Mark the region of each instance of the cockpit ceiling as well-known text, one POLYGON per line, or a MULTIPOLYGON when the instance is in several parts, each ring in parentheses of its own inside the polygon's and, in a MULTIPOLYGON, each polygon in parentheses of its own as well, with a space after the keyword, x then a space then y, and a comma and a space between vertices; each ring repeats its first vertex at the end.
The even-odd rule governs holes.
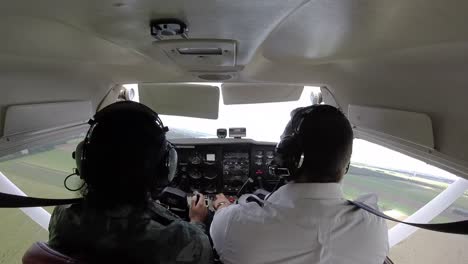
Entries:
MULTIPOLYGON (((466 105, 468 93, 468 32, 466 13, 468 1, 460 0, 435 1, 419 0, 309 0, 235 0, 166 1, 158 0, 136 0, 128 1, 90 0, 74 1, 44 0, 40 1, 17 0, 2 2, 0 10, 0 71, 5 76, 12 72, 19 76, 25 71, 30 75, 64 76, 74 75, 74 83, 92 83, 81 92, 71 88, 58 89, 67 82, 54 84, 61 99, 100 101, 103 87, 110 87, 116 83, 176 83, 205 81, 200 76, 232 83, 284 83, 292 85, 326 85, 346 112, 349 104, 394 109, 427 114, 431 118, 434 130, 434 145, 436 150, 454 159, 468 164, 468 115, 466 105), (187 23, 189 40, 199 39, 234 42, 230 47, 235 47, 234 65, 185 69, 168 56, 155 42, 149 31, 149 20, 171 17, 180 19, 187 23)), ((45 89, 40 96, 56 102, 57 95, 45 89)), ((17 100, 37 103, 37 99, 30 100, 21 98, 17 100)))
POLYGON ((246 65, 255 60, 255 53, 273 62, 320 63, 378 56, 403 49, 423 47, 444 43, 467 41, 468 36, 465 15, 468 5, 467 1, 408 1, 404 0, 388 1, 316 0, 312 1, 294 0, 187 1, 156 1, 150 0, 128 1, 65 1, 52 0, 38 1, 17 0, 2 3, 0 30, 3 40, 0 44, 1 56, 25 57, 36 60, 47 60, 58 62, 135 66, 142 65, 156 67, 170 62, 162 51, 153 45, 154 40, 149 33, 149 23, 150 19, 173 17, 184 20, 189 25, 189 39, 232 39, 238 41, 237 61, 238 65, 246 65))
POLYGON ((263 55, 270 60, 310 63, 314 63, 372 57, 390 53, 398 50, 430 46, 441 43, 466 41, 468 30, 466 26, 466 9, 468 5, 465 1, 367 1, 324 1, 310 1, 283 21, 265 42, 263 55))
POLYGON ((154 69, 166 68, 171 62, 160 48, 154 46, 154 38, 150 36, 149 21, 155 18, 175 17, 186 21, 189 26, 189 39, 234 39, 242 46, 238 48, 237 59, 238 63, 244 65, 250 61, 257 49, 280 22, 300 4, 301 0, 287 1, 278 0, 268 1, 149 1, 80 1, 76 2, 50 1, 19 1, 3 2, 0 12, 0 35, 9 41, 0 43, 0 54, 40 60, 47 59, 57 63, 64 62, 134 67, 145 65, 154 69))

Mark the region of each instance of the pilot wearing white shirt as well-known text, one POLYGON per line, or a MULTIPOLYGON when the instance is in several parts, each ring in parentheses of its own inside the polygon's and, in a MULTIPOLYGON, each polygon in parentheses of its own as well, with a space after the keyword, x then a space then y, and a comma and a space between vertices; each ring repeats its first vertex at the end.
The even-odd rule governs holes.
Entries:
MULTIPOLYGON (((278 171, 285 172, 288 183, 277 190, 263 203, 241 203, 233 206, 222 194, 218 195, 214 205, 216 212, 210 230, 214 246, 222 262, 226 264, 286 263, 341 264, 383 264, 389 251, 387 228, 384 220, 363 210, 353 207, 344 199, 340 183, 349 165, 352 150, 353 132, 349 122, 342 112, 332 106, 322 105, 315 105, 309 107, 297 109, 291 113, 292 117, 285 130, 277 147, 277 155, 275 159, 278 171)), ((377 209, 377 198, 372 194, 357 199, 377 209)))

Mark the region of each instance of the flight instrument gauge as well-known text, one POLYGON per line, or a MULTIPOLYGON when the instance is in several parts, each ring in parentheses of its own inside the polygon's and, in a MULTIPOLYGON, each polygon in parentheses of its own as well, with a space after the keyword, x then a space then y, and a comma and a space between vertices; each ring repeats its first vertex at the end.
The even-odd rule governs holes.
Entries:
POLYGON ((263 151, 259 150, 260 151, 256 151, 255 155, 256 157, 261 159, 263 156, 263 151))
POLYGON ((194 170, 189 173, 189 177, 196 180, 196 179, 200 179, 202 176, 202 175, 198 170, 194 170))
POLYGON ((273 159, 274 157, 274 152, 272 151, 267 151, 266 153, 266 157, 269 159, 273 159))
POLYGON ((207 169, 203 175, 203 178, 208 179, 206 180, 211 180, 216 179, 217 175, 216 171, 212 169, 208 169, 208 171, 207 169))
POLYGON ((194 154, 189 160, 191 164, 196 165, 197 165, 201 164, 202 160, 199 154, 194 154))

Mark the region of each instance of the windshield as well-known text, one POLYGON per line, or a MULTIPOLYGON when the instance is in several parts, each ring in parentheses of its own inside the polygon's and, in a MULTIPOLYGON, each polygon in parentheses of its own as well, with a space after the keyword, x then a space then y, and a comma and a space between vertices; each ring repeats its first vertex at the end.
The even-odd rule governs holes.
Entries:
MULTIPOLYGON (((229 105, 225 105, 221 95, 219 103, 219 116, 217 120, 178 116, 164 115, 160 116, 165 125, 169 127, 168 138, 211 138, 216 137, 216 132, 218 128, 240 127, 245 127, 247 131, 247 138, 262 141, 266 141, 277 142, 285 127, 290 118, 290 112, 296 108, 311 105, 310 96, 313 91, 320 91, 320 87, 305 86, 300 99, 296 101, 271 103, 229 105)), ((132 86, 137 92, 137 85, 132 86)), ((221 84, 215 84, 219 87, 221 84)), ((220 90, 222 94, 222 86, 220 90)))

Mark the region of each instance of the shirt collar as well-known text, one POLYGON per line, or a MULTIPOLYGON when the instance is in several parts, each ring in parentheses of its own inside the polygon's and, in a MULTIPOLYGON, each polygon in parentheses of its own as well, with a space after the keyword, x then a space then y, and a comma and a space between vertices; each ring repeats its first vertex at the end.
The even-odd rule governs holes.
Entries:
POLYGON ((276 190, 271 196, 268 200, 270 201, 287 200, 295 200, 307 198, 310 199, 343 199, 343 194, 341 186, 341 183, 289 183, 276 190))

